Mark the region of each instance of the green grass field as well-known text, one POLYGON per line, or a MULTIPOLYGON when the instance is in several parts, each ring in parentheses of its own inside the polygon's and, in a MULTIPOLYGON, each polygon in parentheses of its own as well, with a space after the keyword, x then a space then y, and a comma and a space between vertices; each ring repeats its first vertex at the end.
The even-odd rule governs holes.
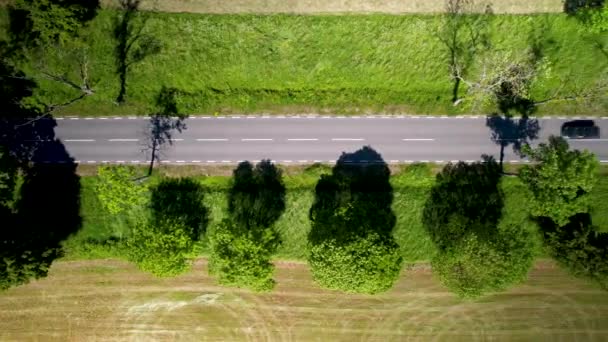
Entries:
MULTIPOLYGON (((95 94, 62 110, 58 114, 71 115, 145 114, 150 111, 156 95, 163 85, 180 89, 179 106, 181 111, 189 114, 245 112, 249 113, 322 112, 354 114, 367 112, 449 114, 477 112, 488 113, 492 108, 472 108, 469 102, 454 108, 451 102, 452 88, 447 61, 446 49, 437 37, 442 21, 438 15, 254 15, 250 14, 230 15, 179 13, 147 13, 148 19, 143 32, 161 41, 163 51, 131 66, 127 78, 127 101, 122 107, 115 103, 119 88, 119 80, 115 70, 113 29, 117 12, 102 9, 86 34, 91 44, 89 51, 90 78, 94 81, 95 94)), ((550 71, 533 83, 531 93, 534 100, 543 100, 552 96, 557 88, 565 94, 593 87, 607 72, 608 59, 597 47, 597 43, 608 44, 608 36, 588 36, 578 21, 563 14, 543 14, 539 15, 494 15, 487 26, 493 50, 518 54, 533 46, 538 48, 550 71)), ((608 113, 608 98, 588 103, 565 101, 548 103, 538 107, 538 114, 595 115, 608 113)), ((77 95, 49 80, 42 80, 37 94, 49 102, 54 98, 67 99, 77 95)), ((64 65, 66 59, 52 58, 47 62, 50 69, 77 69, 64 65)), ((7 17, 4 12, 0 23, 6 25, 7 17)), ((479 52, 474 55, 479 58, 484 54, 479 52)), ((475 62, 470 70, 476 70, 475 62)))
POLYGON ((320 289, 313 281, 305 264, 279 264, 276 271, 277 286, 273 292, 262 294, 219 286, 209 277, 203 259, 196 262, 191 272, 175 278, 160 279, 140 271, 132 264, 114 260, 55 262, 46 278, 0 293, 0 341, 89 341, 93 340, 138 341, 410 341, 605 341, 608 337, 608 294, 582 280, 574 278, 549 263, 540 263, 530 272, 528 281, 503 293, 488 296, 476 301, 459 300, 439 283, 426 268, 406 270, 391 290, 375 296, 347 294, 320 289))
MULTIPOLYGON (((391 180, 394 198, 392 208, 398 220, 392 232, 401 248, 405 262, 429 261, 435 252, 435 248, 422 223, 422 211, 434 181, 434 175, 428 168, 406 168, 402 171, 396 171, 391 180)), ((287 190, 286 203, 286 210, 275 225, 283 241, 275 258, 282 260, 305 260, 306 256, 307 235, 310 228, 308 213, 314 199, 314 188, 320 174, 332 172, 328 166, 319 166, 300 172, 286 172, 284 179, 287 190)), ((86 240, 102 241, 112 238, 119 238, 128 233, 130 228, 119 220, 109 218, 99 203, 94 190, 95 177, 86 176, 82 178, 82 206, 83 228, 75 235, 65 242, 67 259, 98 258, 114 256, 116 251, 111 248, 85 244, 86 240)), ((505 204, 500 224, 524 225, 528 230, 536 231, 536 226, 528 221, 528 191, 517 177, 505 177, 502 181, 502 188, 505 194, 505 204)), ((209 230, 226 215, 227 205, 227 192, 230 186, 230 176, 196 176, 206 190, 204 202, 210 213, 209 230)), ((608 230, 608 203, 604 200, 608 191, 608 177, 602 176, 593 193, 593 220, 600 230, 608 230)), ((207 255, 207 240, 203 238, 200 246, 202 255, 207 255)), ((545 256, 544 252, 539 247, 538 256, 545 256)))

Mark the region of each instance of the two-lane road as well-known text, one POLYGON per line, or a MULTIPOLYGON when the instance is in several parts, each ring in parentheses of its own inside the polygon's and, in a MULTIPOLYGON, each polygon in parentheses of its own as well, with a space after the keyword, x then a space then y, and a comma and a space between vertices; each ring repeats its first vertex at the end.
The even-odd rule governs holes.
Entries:
MULTIPOLYGON (((180 163, 233 163, 244 160, 270 159, 280 163, 302 163, 335 161, 342 152, 352 152, 363 146, 368 145, 377 150, 387 162, 436 161, 443 162, 461 160, 479 160, 483 154, 499 157, 500 148, 492 139, 492 130, 486 126, 486 117, 374 116, 344 117, 304 116, 243 116, 193 117, 185 120, 186 128, 181 133, 173 132, 171 145, 166 144, 160 159, 165 162, 180 163)), ((118 118, 66 118, 57 120, 56 135, 64 144, 72 157, 82 163, 122 162, 129 163, 144 162, 149 159, 146 147, 148 121, 146 117, 136 118, 122 117, 118 118)), ((597 139, 570 141, 572 148, 591 150, 603 161, 608 161, 608 118, 594 118, 595 123, 600 129, 601 136, 597 139)), ((540 118, 538 136, 533 144, 546 141, 550 135, 559 135, 562 124, 575 119, 540 118)), ((509 145, 505 150, 505 162, 520 162, 519 158, 509 145)))

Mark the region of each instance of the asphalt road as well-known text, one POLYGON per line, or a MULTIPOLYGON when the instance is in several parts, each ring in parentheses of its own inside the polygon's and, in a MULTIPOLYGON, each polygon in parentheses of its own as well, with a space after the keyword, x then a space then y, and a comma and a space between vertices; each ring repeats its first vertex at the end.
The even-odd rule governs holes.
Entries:
MULTIPOLYGON (((186 127, 181 133, 173 131, 171 143, 163 146, 160 160, 165 162, 191 164, 206 163, 234 163, 244 160, 256 161, 267 158, 282 163, 331 162, 337 160, 343 152, 353 152, 364 146, 370 146, 380 153, 385 161, 390 163, 420 161, 439 162, 479 160, 483 154, 499 157, 501 147, 492 138, 493 131, 488 127, 486 117, 418 117, 412 116, 390 117, 373 116, 355 117, 294 116, 228 116, 224 117, 194 117, 185 120, 186 127)), ((82 163, 146 163, 150 155, 146 147, 149 134, 149 122, 147 118, 122 117, 118 118, 58 118, 54 134, 62 141, 71 157, 82 163)), ((587 149, 595 153, 601 161, 608 162, 608 118, 594 118, 595 124, 600 127, 600 138, 591 140, 570 140, 571 146, 578 149, 587 149)), ((545 118, 538 120, 538 138, 532 141, 533 145, 547 140, 550 135, 559 135, 562 124, 575 119, 545 118)), ((516 121, 500 125, 500 131, 508 143, 512 142, 525 128, 534 130, 534 124, 522 125, 516 121)), ((510 143, 505 149, 505 162, 526 162, 514 153, 510 143)), ((57 162, 49 155, 47 162, 57 162)))

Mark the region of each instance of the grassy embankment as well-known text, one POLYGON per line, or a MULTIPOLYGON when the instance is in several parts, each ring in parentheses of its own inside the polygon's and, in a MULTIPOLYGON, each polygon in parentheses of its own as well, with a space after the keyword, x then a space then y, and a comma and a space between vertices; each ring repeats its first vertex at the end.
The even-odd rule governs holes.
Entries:
MULTIPOLYGON (((443 21, 439 15, 315 15, 309 16, 287 15, 224 15, 181 13, 149 13, 144 32, 158 39, 162 45, 162 51, 132 65, 127 76, 127 102, 121 107, 114 102, 118 94, 119 84, 114 56, 115 43, 112 34, 117 12, 102 9, 86 33, 90 43, 89 55, 90 79, 95 81, 95 94, 62 110, 60 115, 146 114, 162 85, 180 89, 179 105, 182 112, 191 114, 245 112, 337 112, 350 114, 366 112, 455 114, 472 112, 471 104, 466 102, 456 108, 451 103, 453 83, 450 79, 446 49, 437 37, 443 21)), ((494 15, 489 22, 488 31, 493 50, 518 54, 535 46, 548 64, 550 71, 532 83, 532 99, 543 100, 554 95, 556 88, 567 93, 591 87, 606 73, 608 61, 596 43, 608 44, 608 37, 586 35, 579 22, 563 14, 543 14, 539 15, 494 15)), ((604 114, 608 113, 608 98, 590 103, 578 103, 571 101, 549 102, 538 107, 538 114, 585 115, 604 114)), ((73 98, 72 90, 43 79, 38 93, 51 103, 51 98, 73 98)), ((51 58, 49 69, 61 69, 57 63, 63 59, 51 58)), ((475 71, 483 53, 477 52, 471 70, 475 71)), ((479 113, 488 113, 490 108, 478 108, 479 113)), ((1 23, 6 25, 7 17, 4 10, 1 23)))
MULTIPOLYGON (((391 181, 394 197, 392 208, 397 218, 394 235, 401 248, 403 257, 407 262, 428 261, 433 255, 435 248, 422 224, 421 217, 425 202, 434 181, 434 176, 431 171, 418 169, 410 170, 405 169, 392 176, 391 181)), ((314 188, 320 174, 331 171, 328 167, 317 167, 301 172, 288 172, 284 178, 287 191, 285 212, 276 224, 283 241, 275 258, 286 260, 304 260, 306 255, 307 234, 310 228, 308 213, 314 199, 314 188)), ((112 256, 112 251, 105 248, 93 247, 83 242, 91 239, 101 241, 127 234, 130 228, 109 217, 100 206, 95 193, 95 177, 87 176, 82 178, 82 204, 83 228, 66 242, 66 250, 68 259, 95 258, 112 256)), ((533 231, 537 228, 528 222, 528 191, 516 177, 504 177, 502 183, 502 187, 505 194, 505 204, 500 224, 523 224, 533 231)), ((210 213, 210 221, 208 231, 226 215, 227 200, 226 196, 230 185, 230 176, 196 176, 206 190, 204 202, 210 213)), ((593 193, 593 221, 604 231, 608 231, 608 203, 605 199, 608 194, 608 177, 603 175, 593 193)), ((206 238, 202 238, 201 252, 204 256, 207 252, 206 238)), ((539 257, 546 254, 539 248, 539 257)), ((159 176, 151 181, 158 181, 159 176)))

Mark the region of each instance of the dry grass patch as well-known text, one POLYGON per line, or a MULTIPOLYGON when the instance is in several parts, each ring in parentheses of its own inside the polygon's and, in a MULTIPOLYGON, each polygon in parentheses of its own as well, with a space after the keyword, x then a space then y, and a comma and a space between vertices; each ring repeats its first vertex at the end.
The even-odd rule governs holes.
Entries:
POLYGON ((302 340, 429 340, 461 341, 480 340, 590 340, 605 340, 608 336, 608 294, 570 277, 557 268, 543 267, 533 270, 527 283, 508 292, 472 302, 460 301, 445 290, 424 267, 408 272, 389 293, 377 296, 345 295, 320 289, 313 283, 306 266, 298 263, 278 264, 276 290, 268 294, 256 294, 246 291, 218 287, 207 275, 205 262, 198 261, 191 273, 172 279, 157 279, 136 270, 134 266, 119 261, 98 260, 85 262, 59 262, 53 265, 48 278, 0 293, 0 340, 38 341, 97 340, 131 341, 136 340, 175 340, 192 341, 215 340, 254 340, 279 341, 302 340))
MULTIPOLYGON (((433 13, 445 11, 445 0, 334 0, 330 1, 324 0, 147 0, 141 5, 144 9, 168 12, 217 13, 301 13, 305 14, 326 13, 433 13)), ((562 12, 563 5, 561 0, 507 0, 483 1, 477 0, 479 10, 482 11, 489 3, 495 13, 545 13, 562 12)), ((119 0, 101 0, 106 5, 116 5, 119 0)))

